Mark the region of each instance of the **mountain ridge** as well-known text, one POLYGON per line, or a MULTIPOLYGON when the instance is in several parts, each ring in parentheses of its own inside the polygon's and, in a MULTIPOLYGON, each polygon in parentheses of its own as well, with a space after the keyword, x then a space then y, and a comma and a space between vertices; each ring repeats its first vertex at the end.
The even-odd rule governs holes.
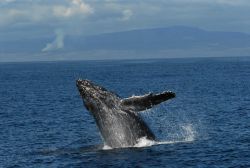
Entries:
POLYGON ((250 54, 250 35, 246 33, 238 32, 209 31, 199 28, 183 26, 173 26, 171 27, 161 28, 139 29, 118 32, 98 34, 98 35, 81 36, 65 35, 63 39, 63 47, 57 50, 48 50, 45 52, 42 51, 48 43, 54 43, 56 36, 50 37, 51 38, 44 37, 42 38, 13 41, 6 39, 0 39, 0 59, 6 60, 5 55, 22 55, 24 58, 27 54, 27 59, 32 58, 32 55, 37 55, 35 59, 70 59, 110 59, 119 57, 124 58, 154 58, 158 57, 162 58, 169 57, 190 57, 216 56, 220 57, 229 56, 245 56, 250 54))

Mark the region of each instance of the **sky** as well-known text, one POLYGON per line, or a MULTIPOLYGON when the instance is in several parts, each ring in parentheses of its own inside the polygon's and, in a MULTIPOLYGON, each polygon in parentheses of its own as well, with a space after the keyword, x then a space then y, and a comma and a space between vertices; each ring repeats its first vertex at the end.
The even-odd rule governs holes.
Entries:
POLYGON ((0 41, 15 41, 25 39, 33 38, 50 37, 56 34, 58 38, 53 42, 44 47, 43 52, 52 48, 62 48, 64 44, 59 42, 63 40, 61 34, 66 35, 89 35, 100 34, 108 32, 116 32, 137 29, 164 27, 179 25, 197 27, 207 30, 229 31, 250 33, 250 0, 0 0, 0 41))
POLYGON ((105 32, 114 32, 135 29, 159 27, 165 27, 175 25, 181 25, 199 27, 208 30, 237 31, 250 33, 250 9, 250 0, 52 0, 0 0, 0 36, 8 38, 24 38, 31 37, 48 36, 52 34, 57 30, 61 30, 68 34, 81 34, 85 35, 94 34, 99 34, 105 32))

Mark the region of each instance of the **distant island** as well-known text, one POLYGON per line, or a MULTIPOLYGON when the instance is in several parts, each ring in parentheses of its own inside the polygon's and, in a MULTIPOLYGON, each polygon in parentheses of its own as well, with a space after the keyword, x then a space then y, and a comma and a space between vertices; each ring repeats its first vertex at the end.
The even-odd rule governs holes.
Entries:
POLYGON ((12 59, 17 55, 22 55, 22 59, 45 60, 64 60, 115 59, 151 58, 192 57, 213 57, 236 56, 247 56, 250 51, 250 35, 245 33, 237 32, 208 31, 199 28, 182 26, 171 26, 173 27, 144 29, 109 33, 87 36, 76 36, 64 35, 60 40, 61 46, 54 50, 44 50, 46 44, 50 44, 57 36, 31 39, 21 39, 17 41, 13 41, 6 39, 1 39, 0 44, 0 61, 8 61, 8 57, 12 59), (38 55, 35 58, 34 55, 38 55))

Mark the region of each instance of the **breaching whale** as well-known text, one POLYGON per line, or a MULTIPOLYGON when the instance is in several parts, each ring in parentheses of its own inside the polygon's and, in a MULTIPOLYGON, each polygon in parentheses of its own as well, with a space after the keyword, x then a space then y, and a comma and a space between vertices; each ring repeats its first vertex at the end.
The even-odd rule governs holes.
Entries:
POLYGON ((139 138, 145 138, 149 140, 155 140, 155 136, 148 126, 142 119, 137 112, 143 111, 152 107, 162 102, 175 97, 175 93, 169 91, 165 91, 161 93, 157 94, 150 93, 142 96, 134 96, 127 98, 123 99, 116 94, 88 80, 84 80, 78 79, 76 82, 77 87, 83 100, 83 102, 87 110, 90 111, 94 118, 100 131, 104 144, 112 148, 131 147, 138 143, 139 138))

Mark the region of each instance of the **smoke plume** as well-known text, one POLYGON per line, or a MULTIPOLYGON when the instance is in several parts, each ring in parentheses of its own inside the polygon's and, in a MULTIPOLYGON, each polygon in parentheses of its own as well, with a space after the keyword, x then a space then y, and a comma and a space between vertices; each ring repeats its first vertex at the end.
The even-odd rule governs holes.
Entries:
POLYGON ((64 47, 64 34, 62 30, 57 29, 56 31, 55 29, 56 38, 51 43, 47 43, 46 45, 42 50, 43 52, 52 51, 56 50, 61 49, 64 47))

